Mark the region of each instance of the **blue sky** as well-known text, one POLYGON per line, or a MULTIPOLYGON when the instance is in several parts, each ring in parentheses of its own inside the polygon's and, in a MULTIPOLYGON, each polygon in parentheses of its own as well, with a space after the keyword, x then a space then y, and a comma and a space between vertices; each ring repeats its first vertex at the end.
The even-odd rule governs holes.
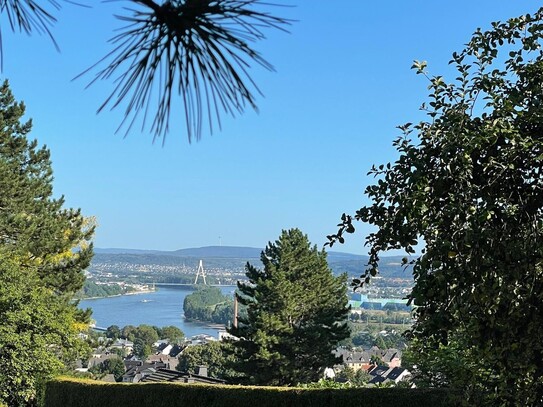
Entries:
MULTIPOLYGON (((10 33, 4 16, 1 21, 5 65, 1 77, 9 79, 16 98, 24 101, 35 126, 31 135, 52 150, 55 195, 65 195, 67 206, 82 208, 84 214, 98 218, 95 246, 169 250, 220 244, 227 245, 262 247, 279 236, 281 229, 297 227, 307 233, 313 243, 322 246, 344 212, 353 212, 366 202, 363 189, 373 180, 366 175, 371 165, 393 161, 398 157, 391 143, 399 133, 395 126, 424 118, 418 109, 427 96, 427 83, 410 69, 414 59, 427 61, 432 74, 452 74, 447 64, 453 51, 459 51, 477 27, 489 28, 490 22, 532 12, 542 4, 536 1, 450 1, 418 0, 369 2, 360 0, 285 0, 281 2, 296 7, 275 9, 274 13, 297 20, 288 33, 268 31, 266 40, 255 46, 276 68, 273 74, 256 66, 251 72, 265 96, 258 98, 259 114, 249 110, 235 118, 224 117, 221 131, 204 132, 201 142, 188 143, 180 109, 171 120, 171 130, 164 144, 136 128, 125 138, 115 132, 123 116, 122 108, 97 114, 96 110, 112 89, 112 82, 101 82, 86 90, 90 76, 74 81, 70 80, 110 51, 107 41, 122 24, 112 16, 129 2, 97 3, 90 9, 64 4, 53 32, 62 52, 58 53, 48 38, 10 33)), ((357 233, 335 250, 366 254, 362 241, 369 228, 359 223, 357 233)))

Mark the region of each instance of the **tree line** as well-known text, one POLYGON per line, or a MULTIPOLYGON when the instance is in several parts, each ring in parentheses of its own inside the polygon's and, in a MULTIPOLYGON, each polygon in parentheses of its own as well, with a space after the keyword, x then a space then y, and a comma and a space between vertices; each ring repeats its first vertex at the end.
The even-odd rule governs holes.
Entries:
POLYGON ((75 298, 81 299, 86 298, 99 298, 112 296, 124 294, 135 291, 134 287, 126 286, 122 287, 118 284, 97 284, 94 282, 87 279, 84 283, 83 287, 76 293, 75 298))

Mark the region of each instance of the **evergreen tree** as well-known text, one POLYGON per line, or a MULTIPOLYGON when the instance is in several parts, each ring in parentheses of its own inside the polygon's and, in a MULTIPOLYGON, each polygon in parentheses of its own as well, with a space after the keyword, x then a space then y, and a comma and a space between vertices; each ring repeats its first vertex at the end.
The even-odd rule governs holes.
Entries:
POLYGON ((15 101, 6 81, 0 87, 0 261, 0 360, 1 384, 0 399, 5 399, 12 405, 21 405, 34 402, 39 381, 51 376, 62 367, 62 362, 71 362, 82 349, 76 339, 76 332, 86 328, 91 313, 79 311, 72 299, 75 292, 81 288, 84 280, 83 269, 88 266, 92 255, 92 246, 89 242, 95 227, 77 210, 63 209, 64 199, 53 199, 52 172, 49 151, 44 147, 38 148, 36 141, 28 141, 27 136, 31 129, 31 122, 21 122, 24 112, 24 105, 15 101))
POLYGON ((22 267, 36 266, 43 283, 57 293, 71 296, 83 286, 84 278, 82 270, 89 265, 92 255, 92 246, 89 242, 94 230, 94 225, 77 210, 63 208, 64 198, 53 199, 53 177, 49 150, 45 146, 38 149, 37 140, 29 141, 26 136, 31 132, 32 121, 21 122, 25 109, 24 103, 16 103, 6 80, 0 87, 0 246, 17 258, 22 267))
POLYGON ((263 271, 247 263, 246 270, 249 283, 238 283, 240 303, 247 308, 247 316, 239 318, 239 325, 228 330, 240 340, 233 342, 238 362, 237 370, 243 374, 242 382, 263 385, 290 385, 317 381, 322 375, 325 368, 333 366, 338 361, 332 352, 340 341, 350 336, 347 320, 349 310, 345 276, 334 277, 327 264, 326 253, 317 251, 316 246, 311 247, 307 237, 298 229, 283 231, 276 243, 269 243, 261 255, 263 271))
MULTIPOLYGON (((138 115, 144 115, 143 126, 146 127, 147 114, 155 111, 150 130, 157 137, 165 136, 169 129, 169 118, 172 99, 179 96, 185 108, 184 114, 189 142, 194 138, 200 140, 203 122, 207 119, 211 133, 214 127, 220 127, 221 114, 243 113, 247 105, 257 110, 255 93, 261 93, 247 69, 254 63, 272 71, 274 67, 254 49, 253 43, 265 38, 264 29, 282 29, 290 20, 274 16, 264 9, 274 5, 258 0, 218 0, 212 1, 190 0, 128 0, 131 5, 123 11, 128 15, 116 15, 126 25, 117 30, 111 41, 113 50, 84 73, 97 68, 97 73, 91 83, 104 79, 116 78, 113 91, 98 111, 109 105, 114 108, 127 100, 123 124, 129 131, 138 115)), ((54 41, 51 29, 56 21, 56 11, 62 6, 60 0, 11 0, 1 2, 0 16, 5 14, 13 31, 45 33, 54 41)), ((0 63, 2 58, 1 27, 0 28, 0 63)))
POLYGON ((150 345, 146 344, 144 340, 140 338, 135 338, 133 344, 133 349, 134 355, 138 358, 143 361, 145 361, 150 354, 151 354, 152 350, 150 345))

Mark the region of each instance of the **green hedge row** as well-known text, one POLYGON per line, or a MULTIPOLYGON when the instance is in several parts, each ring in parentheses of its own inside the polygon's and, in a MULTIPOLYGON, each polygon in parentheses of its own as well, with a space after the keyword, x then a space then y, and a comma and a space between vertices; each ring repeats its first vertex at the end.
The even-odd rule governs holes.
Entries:
POLYGON ((408 407, 447 407, 460 405, 460 398, 457 393, 446 389, 365 388, 337 389, 314 389, 197 385, 165 383, 127 384, 104 383, 95 381, 61 378, 47 383, 46 389, 44 407, 116 407, 120 406, 157 407, 255 407, 302 406, 319 407, 323 406, 408 407))

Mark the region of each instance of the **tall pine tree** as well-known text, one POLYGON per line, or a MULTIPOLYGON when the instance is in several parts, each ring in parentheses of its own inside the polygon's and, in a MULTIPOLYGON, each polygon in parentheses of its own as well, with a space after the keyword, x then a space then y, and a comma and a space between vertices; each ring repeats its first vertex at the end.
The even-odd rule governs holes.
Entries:
POLYGON ((232 327, 228 332, 241 339, 233 343, 239 365, 235 368, 243 375, 242 382, 260 385, 292 385, 316 381, 321 377, 325 368, 334 365, 337 361, 332 352, 340 341, 348 337, 350 333, 347 325, 348 305, 346 276, 334 277, 326 262, 326 253, 311 246, 306 235, 297 229, 283 231, 276 243, 269 243, 260 256, 265 269, 258 269, 248 263, 246 267, 247 283, 239 283, 239 302, 247 308, 247 315, 239 319, 238 327, 232 327))
POLYGON ((83 217, 79 209, 63 209, 64 198, 53 199, 53 177, 49 150, 45 147, 38 148, 37 140, 29 141, 27 137, 32 127, 31 121, 20 122, 26 110, 24 104, 16 102, 6 80, 0 87, 0 246, 15 255, 22 266, 36 266, 45 285, 55 290, 57 294, 67 294, 71 296, 82 286, 84 279, 82 270, 89 265, 92 255, 92 247, 89 243, 95 228, 88 218, 83 217))
POLYGON ((64 198, 53 199, 52 172, 50 154, 46 147, 39 148, 36 141, 26 139, 31 129, 31 121, 21 122, 25 109, 24 104, 16 102, 6 81, 0 87, 0 398, 12 405, 32 404, 35 400, 38 382, 49 377, 62 367, 62 363, 73 358, 78 349, 76 335, 85 325, 88 314, 79 311, 72 299, 75 292, 82 287, 84 280, 83 269, 89 265, 92 255, 92 246, 90 242, 95 226, 77 210, 63 208, 64 198))

